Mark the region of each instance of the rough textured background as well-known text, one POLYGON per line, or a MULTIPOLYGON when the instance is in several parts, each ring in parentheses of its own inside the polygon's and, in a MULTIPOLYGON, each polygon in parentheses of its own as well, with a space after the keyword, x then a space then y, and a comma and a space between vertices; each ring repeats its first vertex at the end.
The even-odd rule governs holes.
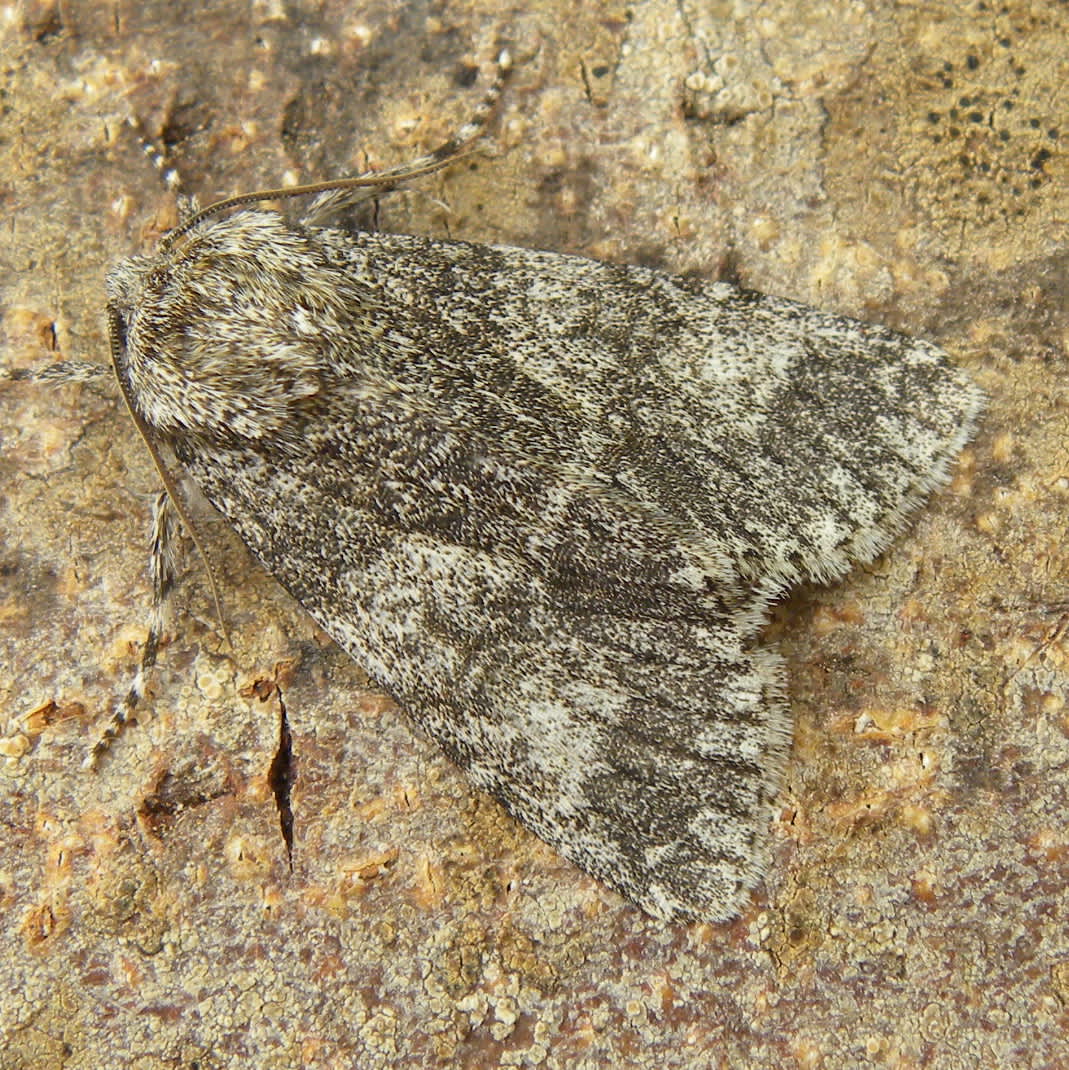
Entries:
POLYGON ((496 132, 496 148, 381 206, 381 227, 510 242, 737 277, 747 285, 904 328, 942 342, 990 392, 990 411, 954 482, 880 562, 832 589, 802 592, 780 608, 770 629, 789 656, 797 737, 767 887, 735 925, 674 928, 652 922, 564 863, 467 785, 247 558, 221 525, 210 533, 234 647, 219 638, 198 562, 192 561, 175 642, 165 651, 155 710, 95 776, 79 765, 135 666, 147 608, 144 536, 155 476, 133 428, 111 396, 82 388, 0 387, 0 827, 0 1068, 502 1066, 1054 1066, 1067 1050, 1069 827, 1069 567, 1063 547, 1069 490, 1069 302, 1067 109, 1069 9, 1058 3, 647 2, 587 4, 298 0, 197 4, 29 0, 0 7, 0 167, 3 364, 25 368, 61 355, 104 360, 102 273, 173 210, 122 124, 131 113, 168 146, 193 189, 210 196, 408 158, 448 134, 474 102, 473 65, 505 35, 519 59, 496 132), (297 760, 295 869, 289 873, 266 776, 279 730, 270 680, 283 684, 297 760))

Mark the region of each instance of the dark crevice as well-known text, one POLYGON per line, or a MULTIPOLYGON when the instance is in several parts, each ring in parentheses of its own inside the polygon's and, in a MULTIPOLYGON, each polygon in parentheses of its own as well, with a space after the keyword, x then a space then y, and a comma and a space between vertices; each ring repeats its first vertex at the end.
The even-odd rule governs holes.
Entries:
POLYGON ((274 795, 279 815, 280 827, 283 839, 286 845, 290 871, 293 871, 293 827, 294 821, 291 803, 291 791, 295 776, 292 755, 292 738, 288 723, 287 713, 280 689, 278 695, 280 715, 279 728, 279 743, 268 773, 268 782, 274 795))

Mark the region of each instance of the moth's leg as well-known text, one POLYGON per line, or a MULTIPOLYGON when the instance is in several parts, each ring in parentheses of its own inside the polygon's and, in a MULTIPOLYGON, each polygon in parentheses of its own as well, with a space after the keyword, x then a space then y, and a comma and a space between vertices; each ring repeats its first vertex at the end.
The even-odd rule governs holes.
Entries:
POLYGON ((8 381, 27 381, 37 383, 55 384, 92 383, 109 378, 111 374, 110 365, 78 360, 64 360, 40 368, 26 369, 16 369, 3 375, 2 379, 8 381))
POLYGON ((161 640, 170 617, 173 595, 177 583, 178 565, 181 548, 178 536, 179 514, 167 492, 161 492, 156 498, 153 505, 150 564, 150 573, 152 588, 152 603, 148 632, 143 649, 141 661, 133 682, 122 703, 115 710, 109 725, 93 748, 85 763, 87 767, 93 768, 130 722, 135 721, 137 708, 144 700, 148 675, 155 666, 161 640))

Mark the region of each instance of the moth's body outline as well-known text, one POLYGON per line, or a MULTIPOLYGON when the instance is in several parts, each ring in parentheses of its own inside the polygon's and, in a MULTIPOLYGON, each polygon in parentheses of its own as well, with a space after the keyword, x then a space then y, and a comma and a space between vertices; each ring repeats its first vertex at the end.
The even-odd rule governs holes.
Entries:
POLYGON ((109 306, 122 322, 115 366, 140 423, 165 446, 266 567, 473 780, 562 853, 658 917, 729 918, 768 865, 767 826, 791 738, 781 659, 758 638, 769 600, 797 581, 832 579, 885 547, 910 511, 941 480, 970 430, 979 395, 935 347, 888 330, 728 286, 552 253, 285 222, 276 212, 240 208, 231 215, 204 218, 153 258, 125 260, 109 276, 109 306))

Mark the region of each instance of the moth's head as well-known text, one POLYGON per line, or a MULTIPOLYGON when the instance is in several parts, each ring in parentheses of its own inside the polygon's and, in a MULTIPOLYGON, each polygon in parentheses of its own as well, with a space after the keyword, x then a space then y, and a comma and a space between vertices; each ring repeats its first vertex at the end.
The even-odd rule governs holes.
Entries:
POLYGON ((152 432, 171 438, 194 435, 229 441, 298 436, 303 412, 320 389, 324 339, 336 325, 338 309, 316 303, 313 294, 336 287, 336 280, 321 278, 330 269, 317 260, 301 233, 289 227, 273 212, 247 211, 205 221, 154 257, 136 256, 120 261, 106 277, 113 364, 129 404, 152 432))

